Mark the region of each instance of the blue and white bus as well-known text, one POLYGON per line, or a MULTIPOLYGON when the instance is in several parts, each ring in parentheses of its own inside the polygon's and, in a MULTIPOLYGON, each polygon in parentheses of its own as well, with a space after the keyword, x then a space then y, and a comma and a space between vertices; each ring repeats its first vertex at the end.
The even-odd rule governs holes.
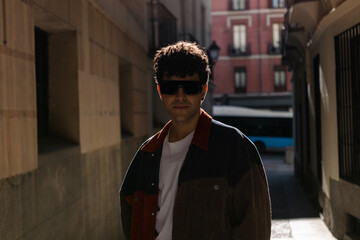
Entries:
POLYGON ((293 116, 292 112, 288 112, 264 110, 260 110, 234 106, 215 106, 213 108, 213 118, 224 123, 235 127, 244 133, 257 147, 260 152, 275 150, 284 150, 288 147, 293 147, 292 126, 292 122, 293 116))

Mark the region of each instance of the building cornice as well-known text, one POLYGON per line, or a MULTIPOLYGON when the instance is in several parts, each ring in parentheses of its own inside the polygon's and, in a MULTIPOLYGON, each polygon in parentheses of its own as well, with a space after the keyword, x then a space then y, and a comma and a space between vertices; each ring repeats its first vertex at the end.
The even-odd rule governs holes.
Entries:
POLYGON ((264 9, 257 9, 241 10, 235 11, 237 10, 227 11, 215 11, 211 12, 211 15, 214 16, 234 16, 243 15, 247 15, 252 14, 250 15, 259 14, 269 14, 269 13, 273 14, 277 13, 278 14, 285 14, 287 10, 286 8, 277 8, 275 9, 268 8, 264 9))
POLYGON ((233 57, 227 56, 219 56, 218 60, 216 61, 229 61, 239 59, 280 59, 283 57, 280 55, 269 55, 261 54, 263 55, 259 55, 241 56, 237 56, 233 57))

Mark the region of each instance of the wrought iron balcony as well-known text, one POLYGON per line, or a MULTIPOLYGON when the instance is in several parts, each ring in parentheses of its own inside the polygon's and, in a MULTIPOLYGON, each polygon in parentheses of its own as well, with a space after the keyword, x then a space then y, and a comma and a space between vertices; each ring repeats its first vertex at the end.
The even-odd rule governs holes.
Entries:
POLYGON ((288 7, 290 7, 294 5, 295 4, 306 2, 313 1, 317 1, 315 0, 287 0, 286 3, 288 7))
POLYGON ((241 11, 248 10, 249 8, 249 0, 232 0, 227 3, 229 3, 228 8, 231 11, 241 11), (237 4, 233 2, 236 1, 237 3, 237 4))
POLYGON ((268 4, 269 8, 285 8, 286 6, 286 0, 268 0, 268 4))
POLYGON ((153 57, 156 50, 162 47, 177 41, 177 20, 175 16, 166 8, 166 6, 161 3, 154 3, 152 2, 147 4, 148 20, 148 27, 149 31, 148 38, 149 53, 149 57, 153 57))
POLYGON ((240 48, 236 47, 232 46, 234 45, 229 45, 228 50, 228 55, 231 56, 247 56, 251 55, 251 45, 248 43, 246 47, 245 48, 245 49, 240 48))
POLYGON ((281 45, 277 46, 275 46, 272 44, 268 44, 268 54, 271 55, 277 55, 281 54, 281 45))

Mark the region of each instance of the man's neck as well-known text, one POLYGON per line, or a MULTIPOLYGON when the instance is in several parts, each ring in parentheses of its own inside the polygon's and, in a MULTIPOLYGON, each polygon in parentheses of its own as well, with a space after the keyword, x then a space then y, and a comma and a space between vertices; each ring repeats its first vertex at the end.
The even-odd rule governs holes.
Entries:
POLYGON ((182 140, 184 138, 193 131, 194 131, 197 125, 200 115, 200 113, 190 122, 177 122, 173 121, 172 124, 171 128, 169 130, 169 142, 174 142, 182 140))

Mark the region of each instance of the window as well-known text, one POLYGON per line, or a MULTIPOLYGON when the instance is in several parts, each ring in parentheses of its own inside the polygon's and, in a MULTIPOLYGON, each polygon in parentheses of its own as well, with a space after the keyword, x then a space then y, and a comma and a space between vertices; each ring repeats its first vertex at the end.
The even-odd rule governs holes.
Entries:
POLYGON ((147 4, 149 18, 148 25, 150 32, 148 35, 149 49, 150 54, 154 54, 156 49, 167 45, 173 43, 177 41, 177 20, 173 14, 161 3, 154 3, 152 2, 147 4))
POLYGON ((236 69, 235 67, 234 74, 235 92, 238 93, 245 93, 246 91, 246 68, 244 67, 237 67, 236 69))
POLYGON ((269 43, 268 48, 268 54, 271 55, 281 54, 281 34, 282 24, 277 23, 273 23, 272 26, 272 43, 269 43))
POLYGON ((286 91, 286 77, 285 68, 283 67, 275 67, 274 70, 274 90, 277 91, 286 91))
POLYGON ((234 25, 233 28, 233 47, 241 52, 246 52, 246 25, 234 25))
POLYGON ((233 0, 232 2, 233 4, 232 9, 235 10, 242 10, 246 9, 246 0, 233 0))
POLYGON ((37 130, 38 138, 42 138, 49 135, 49 95, 49 86, 48 51, 48 33, 38 28, 35 28, 35 55, 36 65, 35 63, 36 71, 36 87, 37 109, 37 130))
MULTIPOLYGON (((198 13, 196 5, 196 1, 193 1, 192 3, 193 5, 191 9, 192 11, 192 19, 193 17, 192 21, 193 23, 197 23, 198 22, 197 19, 198 13)), ((197 34, 197 29, 198 25, 197 24, 193 24, 192 27, 193 27, 193 31, 192 32, 195 37, 197 34)))
POLYGON ((337 104, 338 132, 339 160, 339 165, 340 177, 345 180, 355 184, 360 185, 360 166, 359 162, 360 156, 360 100, 359 94, 360 90, 360 71, 358 66, 360 65, 360 24, 357 25, 340 34, 335 37, 336 78, 337 104))
POLYGON ((228 52, 229 56, 247 56, 251 54, 250 51, 250 47, 248 43, 247 45, 246 38, 246 25, 242 24, 240 25, 234 25, 233 28, 233 44, 231 45, 229 45, 228 52))
POLYGON ((285 0, 270 0, 270 6, 273 8, 285 8, 285 0))
POLYGON ((348 218, 349 226, 349 230, 347 234, 349 236, 354 237, 354 239, 358 239, 356 238, 360 237, 360 219, 353 216, 349 214, 347 214, 348 218))
POLYGON ((79 142, 79 128, 80 130, 79 119, 78 74, 77 76, 78 67, 76 31, 67 31, 55 33, 50 33, 35 27, 35 54, 36 76, 36 83, 38 140, 38 152, 41 153, 51 151, 56 147, 64 147, 71 146, 79 142))
POLYGON ((282 26, 278 23, 274 23, 272 26, 273 45, 275 48, 279 48, 280 46, 281 39, 280 38, 281 34, 281 30, 280 26, 282 26))
POLYGON ((201 9, 201 39, 202 45, 206 46, 206 9, 202 4, 201 9))
POLYGON ((132 82, 133 74, 133 69, 130 64, 123 63, 119 66, 120 98, 120 113, 121 137, 126 138, 134 136, 134 129, 133 98, 132 82))
POLYGON ((233 28, 233 38, 234 48, 236 49, 240 49, 242 53, 246 51, 246 26, 244 25, 235 25, 233 28))

